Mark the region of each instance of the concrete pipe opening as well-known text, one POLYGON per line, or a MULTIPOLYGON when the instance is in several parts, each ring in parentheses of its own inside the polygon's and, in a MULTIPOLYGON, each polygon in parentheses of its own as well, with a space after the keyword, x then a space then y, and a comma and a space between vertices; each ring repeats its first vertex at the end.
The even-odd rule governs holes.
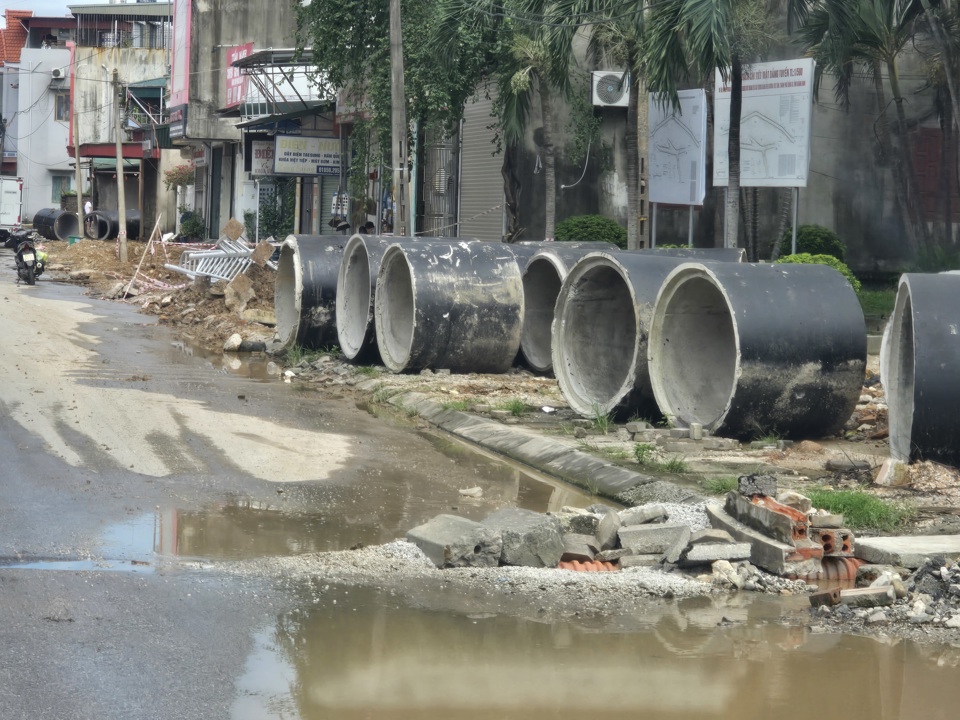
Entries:
POLYGON ((375 303, 377 343, 384 365, 394 372, 402 372, 409 365, 414 334, 414 320, 416 313, 416 302, 411 269, 400 247, 395 246, 387 249, 382 260, 377 283, 375 303))
POLYGON ((566 268, 560 259, 550 254, 539 254, 532 257, 528 263, 523 275, 523 284, 525 308, 521 338, 521 350, 528 365, 534 370, 540 372, 548 372, 553 368, 552 355, 552 327, 555 307, 566 272, 566 268))
POLYGON ((738 369, 738 353, 736 331, 728 301, 712 277, 698 269, 692 268, 671 275, 660 291, 651 328, 651 349, 656 346, 657 352, 651 353, 649 364, 651 385, 660 407, 666 415, 685 427, 694 422, 701 423, 704 427, 713 426, 722 418, 728 408, 734 391, 738 369))
POLYGON ((53 232, 59 240, 68 241, 70 237, 80 237, 80 224, 76 213, 68 212, 63 212, 56 216, 53 223, 53 232))
POLYGON ((374 333, 373 310, 376 282, 383 254, 388 246, 388 241, 373 236, 353 235, 345 246, 337 283, 336 314, 337 331, 341 352, 349 360, 367 359, 378 360, 374 333))
POLYGON ((850 284, 838 271, 823 265, 765 265, 691 262, 678 266, 663 281, 651 320, 648 353, 650 381, 657 403, 668 419, 683 428, 696 421, 714 433, 743 439, 771 435, 793 438, 828 437, 839 431, 849 419, 859 397, 866 364, 866 329, 860 304, 850 284))
POLYGON ((948 272, 935 274, 905 274, 901 276, 894 311, 890 323, 882 372, 889 410, 890 455, 900 461, 930 460, 960 467, 960 417, 956 410, 960 403, 960 387, 955 372, 960 363, 960 275, 948 272))
POLYGON ((84 223, 84 234, 86 238, 97 240, 105 240, 111 238, 111 233, 116 234, 116 221, 103 212, 96 211, 86 217, 84 223))
POLYGON ((281 244, 275 279, 275 309, 276 325, 275 330, 278 343, 284 349, 292 347, 296 344, 300 324, 303 283, 302 267, 299 258, 299 242, 291 235, 281 244))
POLYGON ((591 415, 597 410, 609 414, 633 387, 637 358, 637 332, 636 305, 629 280, 617 261, 606 255, 587 255, 571 269, 557 299, 553 351, 553 368, 564 395, 573 409, 582 415, 591 415))

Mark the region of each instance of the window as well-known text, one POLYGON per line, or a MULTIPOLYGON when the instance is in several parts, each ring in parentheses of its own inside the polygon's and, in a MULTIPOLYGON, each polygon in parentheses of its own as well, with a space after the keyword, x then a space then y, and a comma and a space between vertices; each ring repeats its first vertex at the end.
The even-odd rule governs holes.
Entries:
POLYGON ((68 174, 52 174, 52 186, 51 201, 55 203, 59 206, 62 194, 72 190, 72 176, 68 174))
POLYGON ((65 92, 57 92, 55 100, 55 119, 58 121, 69 121, 70 109, 70 103, 69 92, 63 91, 65 92))

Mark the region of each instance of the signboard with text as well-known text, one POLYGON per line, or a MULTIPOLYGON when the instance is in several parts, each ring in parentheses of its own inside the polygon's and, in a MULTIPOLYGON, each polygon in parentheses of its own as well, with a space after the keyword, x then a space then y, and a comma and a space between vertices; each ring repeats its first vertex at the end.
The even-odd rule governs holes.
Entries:
POLYGON ((274 174, 297 175, 338 175, 340 171, 340 141, 336 138, 329 138, 277 135, 275 141, 274 174))
POLYGON ((660 102, 651 94, 649 101, 649 139, 648 144, 649 166, 649 202, 686 205, 701 205, 705 194, 706 182, 707 108, 705 91, 701 89, 678 91, 679 104, 676 108, 665 102, 660 102))
POLYGON ((250 42, 243 45, 232 47, 227 51, 226 83, 225 96, 225 108, 234 107, 242 103, 246 97, 248 81, 248 76, 242 73, 240 68, 233 67, 233 63, 248 56, 253 52, 254 43, 250 42))
MULTIPOLYGON (((742 86, 740 182, 743 187, 806 187, 810 158, 810 149, 814 63, 811 58, 744 65, 742 76, 742 86)), ((714 185, 727 186, 729 177, 728 144, 730 121, 730 84, 723 82, 718 69, 716 74, 714 154, 714 185)))
POLYGON ((251 174, 256 175, 272 175, 274 172, 274 142, 271 140, 255 140, 251 142, 251 174))

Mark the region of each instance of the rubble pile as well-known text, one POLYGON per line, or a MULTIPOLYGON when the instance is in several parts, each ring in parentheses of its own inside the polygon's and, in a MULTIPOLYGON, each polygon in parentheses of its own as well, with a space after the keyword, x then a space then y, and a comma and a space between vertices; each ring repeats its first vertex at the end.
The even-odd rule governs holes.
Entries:
POLYGON ((859 583, 868 583, 866 587, 851 589, 835 589, 812 595, 810 613, 813 630, 822 632, 832 629, 860 631, 897 628, 899 635, 911 627, 924 632, 931 628, 960 629, 960 563, 940 558, 929 558, 913 573, 903 568, 863 565, 858 573, 859 583))
POLYGON ((639 568, 652 568, 690 573, 702 581, 725 589, 733 588, 761 592, 790 593, 806 590, 806 584, 768 576, 749 562, 751 543, 737 541, 726 531, 710 527, 704 503, 681 504, 652 503, 620 510, 600 503, 586 509, 565 508, 559 512, 546 514, 524 509, 506 508, 495 512, 480 522, 454 515, 442 514, 407 532, 407 540, 415 545, 439 568, 486 567, 510 566, 603 572, 639 568))

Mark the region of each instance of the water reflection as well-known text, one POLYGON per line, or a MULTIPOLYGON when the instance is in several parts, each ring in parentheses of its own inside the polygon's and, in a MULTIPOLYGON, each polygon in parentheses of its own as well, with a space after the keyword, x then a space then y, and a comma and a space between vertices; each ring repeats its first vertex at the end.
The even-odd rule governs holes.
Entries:
POLYGON ((960 692, 956 682, 956 653, 925 649, 908 642, 885 643, 863 638, 813 634, 775 622, 778 603, 763 601, 730 607, 727 598, 651 605, 650 616, 621 619, 604 628, 564 622, 548 624, 499 615, 481 617, 400 606, 393 597, 366 590, 328 588, 314 605, 278 617, 274 626, 257 633, 232 713, 234 720, 286 717, 315 718, 582 718, 595 711, 605 717, 807 719, 812 716, 891 719, 955 718, 960 692))

